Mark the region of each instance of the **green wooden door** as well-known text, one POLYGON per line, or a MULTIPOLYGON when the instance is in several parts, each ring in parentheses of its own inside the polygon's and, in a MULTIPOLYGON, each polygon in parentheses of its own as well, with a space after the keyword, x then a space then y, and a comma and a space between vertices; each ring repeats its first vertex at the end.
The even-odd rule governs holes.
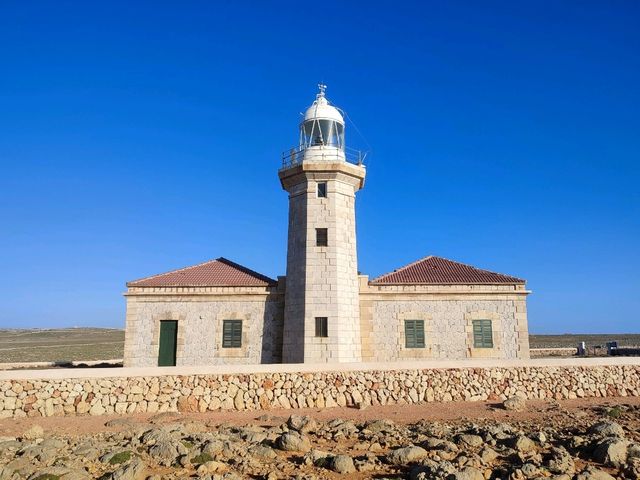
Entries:
POLYGON ((159 322, 160 323, 159 353, 158 358, 158 366, 176 366, 177 328, 177 321, 169 320, 159 322))

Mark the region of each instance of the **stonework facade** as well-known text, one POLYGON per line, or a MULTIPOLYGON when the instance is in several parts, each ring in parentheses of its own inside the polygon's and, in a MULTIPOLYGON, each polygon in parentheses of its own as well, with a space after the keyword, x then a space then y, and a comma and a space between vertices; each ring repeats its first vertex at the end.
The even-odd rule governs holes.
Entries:
POLYGON ((360 296, 363 361, 393 361, 415 359, 510 358, 529 358, 529 350, 526 308, 526 291, 523 286, 470 285, 436 286, 374 286, 369 284, 367 277, 361 277, 361 291, 360 296), (403 329, 405 320, 424 320, 425 348, 407 348, 403 329), (474 348, 473 320, 490 320, 492 325, 493 348, 474 348))
POLYGON ((144 287, 131 287, 127 294, 127 313, 124 362, 126 367, 156 366, 158 361, 160 320, 174 320, 178 322, 176 366, 199 365, 280 363, 282 359, 283 293, 272 287, 218 287, 214 288, 144 287), (240 348, 222 348, 222 327, 224 320, 242 320, 242 341, 240 348))
POLYGON ((359 292, 357 262, 355 219, 355 193, 362 186, 365 175, 364 167, 340 162, 309 162, 280 170, 280 178, 283 186, 289 193, 289 226, 283 360, 288 363, 303 362, 355 362, 361 360, 360 343, 359 292), (316 336, 315 323, 318 316, 329 320, 327 336, 316 336), (318 228, 327 232, 326 245, 317 245, 318 228), (324 195, 318 195, 320 184, 324 185, 324 195))
POLYGON ((371 280, 358 272, 355 211, 356 193, 363 188, 366 171, 359 153, 355 158, 344 146, 344 120, 340 111, 328 103, 322 88, 300 126, 300 145, 283 156, 283 165, 278 173, 281 185, 289 194, 289 214, 286 276, 275 280, 223 258, 128 283, 125 354, 125 366, 285 363, 322 363, 387 362, 399 360, 492 358, 513 359, 529 358, 525 280, 437 257, 427 257, 371 280))

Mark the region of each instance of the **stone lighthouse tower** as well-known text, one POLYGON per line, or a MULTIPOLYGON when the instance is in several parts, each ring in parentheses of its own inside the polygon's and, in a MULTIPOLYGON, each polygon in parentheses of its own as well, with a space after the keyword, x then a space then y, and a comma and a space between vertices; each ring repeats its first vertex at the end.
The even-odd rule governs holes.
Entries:
POLYGON ((359 297, 355 220, 355 193, 364 186, 365 171, 360 153, 350 151, 345 146, 345 124, 341 112, 329 103, 325 95, 325 85, 319 85, 320 90, 311 106, 307 109, 300 127, 299 145, 283 155, 283 166, 278 173, 282 186, 289 194, 288 246, 283 341, 283 359, 284 363, 357 362, 361 360, 359 297))

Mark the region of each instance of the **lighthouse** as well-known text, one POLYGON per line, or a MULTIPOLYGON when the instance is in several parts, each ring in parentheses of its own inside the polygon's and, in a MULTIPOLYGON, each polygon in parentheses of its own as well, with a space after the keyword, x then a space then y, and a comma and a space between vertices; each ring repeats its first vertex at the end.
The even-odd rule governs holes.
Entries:
POLYGON ((300 124, 298 145, 284 153, 279 174, 282 187, 289 195, 288 241, 283 340, 283 363, 361 362, 360 312, 355 219, 355 193, 363 187, 366 172, 361 154, 345 147, 345 123, 341 111, 329 102, 325 95, 326 85, 319 85, 319 91, 300 124))

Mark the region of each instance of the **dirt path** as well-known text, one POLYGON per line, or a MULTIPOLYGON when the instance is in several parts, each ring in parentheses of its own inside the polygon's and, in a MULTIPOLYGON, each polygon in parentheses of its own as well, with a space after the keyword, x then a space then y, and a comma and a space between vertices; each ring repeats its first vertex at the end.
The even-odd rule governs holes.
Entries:
MULTIPOLYGON (((291 410, 275 409, 264 411, 220 411, 200 413, 174 414, 183 420, 196 420, 211 425, 226 424, 241 425, 251 424, 272 425, 282 423, 290 414, 308 415, 318 420, 327 421, 335 418, 350 419, 360 422, 369 420, 386 418, 400 424, 417 422, 421 420, 454 422, 475 421, 503 421, 514 422, 523 421, 544 423, 548 415, 568 414, 595 407, 611 407, 622 404, 631 405, 640 405, 640 397, 602 398, 568 400, 559 402, 547 400, 530 400, 526 411, 517 413, 504 410, 494 402, 465 402, 431 403, 416 405, 402 405, 374 406, 361 410, 350 408, 338 408, 322 409, 312 408, 291 410)), ((117 415, 69 417, 47 417, 8 419, 0 420, 0 436, 17 436, 35 424, 42 426, 46 432, 69 436, 86 435, 122 429, 126 426, 108 427, 104 424, 116 418, 126 418, 136 423, 145 424, 159 414, 135 414, 122 416, 117 415)))

